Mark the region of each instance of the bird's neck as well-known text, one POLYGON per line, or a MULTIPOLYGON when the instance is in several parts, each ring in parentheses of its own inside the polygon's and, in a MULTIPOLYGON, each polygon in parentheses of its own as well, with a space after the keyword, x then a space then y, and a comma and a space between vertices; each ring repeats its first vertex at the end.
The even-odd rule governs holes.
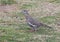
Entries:
POLYGON ((32 18, 31 15, 27 14, 25 16, 26 19, 31 18, 32 18))

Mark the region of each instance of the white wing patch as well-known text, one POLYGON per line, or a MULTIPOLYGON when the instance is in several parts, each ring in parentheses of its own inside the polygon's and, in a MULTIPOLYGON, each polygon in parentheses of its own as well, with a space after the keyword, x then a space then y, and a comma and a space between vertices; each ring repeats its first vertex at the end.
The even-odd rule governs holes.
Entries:
POLYGON ((33 25, 33 24, 29 22, 27 23, 33 26, 37 26, 35 25, 33 25))

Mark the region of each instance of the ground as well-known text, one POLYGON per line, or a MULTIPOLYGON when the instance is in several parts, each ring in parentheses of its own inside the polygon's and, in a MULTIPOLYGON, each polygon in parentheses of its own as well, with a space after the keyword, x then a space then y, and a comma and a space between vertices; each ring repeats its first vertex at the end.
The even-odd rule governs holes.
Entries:
POLYGON ((19 1, 21 0, 14 0, 18 2, 16 4, 8 5, 0 5, 0 42, 60 42, 60 1, 58 0, 46 0, 48 1, 44 0, 43 1, 41 0, 27 0, 23 1, 25 0, 19 1), (30 28, 26 23, 26 20, 24 16, 21 12, 23 9, 27 9, 28 10, 30 15, 34 18, 41 22, 46 24, 54 28, 39 27, 39 30, 35 32, 31 32, 27 31, 31 29, 30 28))

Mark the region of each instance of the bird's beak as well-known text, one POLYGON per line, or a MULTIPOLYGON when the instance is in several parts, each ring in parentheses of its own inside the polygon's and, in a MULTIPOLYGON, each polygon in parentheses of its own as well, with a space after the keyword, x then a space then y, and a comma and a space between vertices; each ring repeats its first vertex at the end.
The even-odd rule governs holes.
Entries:
POLYGON ((22 10, 20 13, 23 14, 22 10))

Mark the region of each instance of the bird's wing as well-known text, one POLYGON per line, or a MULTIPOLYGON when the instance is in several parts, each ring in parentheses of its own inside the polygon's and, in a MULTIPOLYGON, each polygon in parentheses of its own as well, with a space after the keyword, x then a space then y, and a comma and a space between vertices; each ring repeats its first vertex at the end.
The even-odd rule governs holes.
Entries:
POLYGON ((36 20, 32 18, 32 19, 29 20, 29 24, 33 26, 38 26, 36 27, 42 26, 50 28, 53 28, 49 26, 36 20))
POLYGON ((29 18, 27 21, 29 24, 35 26, 35 25, 39 25, 40 23, 36 20, 32 18, 29 18))

